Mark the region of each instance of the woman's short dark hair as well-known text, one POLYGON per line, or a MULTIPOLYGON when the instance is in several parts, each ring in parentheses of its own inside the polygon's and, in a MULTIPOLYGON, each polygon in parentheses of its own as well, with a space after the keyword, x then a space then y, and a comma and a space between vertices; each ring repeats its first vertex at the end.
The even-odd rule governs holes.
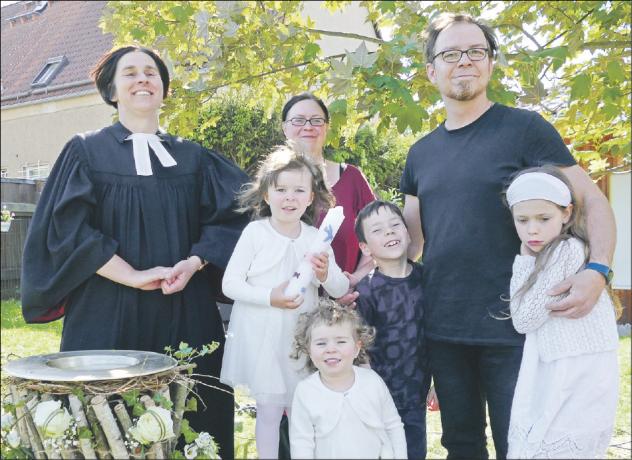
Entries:
POLYGON ((294 96, 286 102, 283 108, 282 113, 282 121, 285 122, 287 118, 287 114, 295 104, 304 100, 311 100, 315 102, 319 105, 323 112, 325 117, 326 122, 329 123, 329 113, 327 108, 323 101, 319 98, 308 92, 304 92, 294 96))
POLYGON ((157 52, 150 49, 134 45, 130 45, 113 50, 103 55, 92 70, 90 75, 94 81, 101 96, 108 105, 118 108, 117 102, 112 100, 115 92, 114 80, 117 66, 120 59, 125 55, 131 52, 143 52, 153 59, 158 69, 163 86, 163 99, 167 97, 170 81, 169 73, 166 65, 157 52))
POLYGON ((427 63, 432 63, 435 52, 435 46, 438 35, 450 25, 456 23, 468 23, 473 24, 479 27, 483 33, 487 42, 489 51, 488 51, 490 58, 494 58, 498 49, 498 43, 496 37, 492 28, 481 21, 468 14, 450 13, 443 13, 430 23, 424 32, 423 37, 425 41, 425 54, 427 63))

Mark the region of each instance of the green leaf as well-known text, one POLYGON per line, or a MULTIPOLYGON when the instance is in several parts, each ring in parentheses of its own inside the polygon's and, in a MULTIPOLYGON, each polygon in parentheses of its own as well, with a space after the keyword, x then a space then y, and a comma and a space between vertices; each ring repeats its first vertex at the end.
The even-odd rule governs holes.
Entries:
POLYGON ((341 114, 346 115, 347 111, 347 100, 345 99, 338 99, 331 103, 328 108, 328 109, 331 115, 333 113, 337 114, 341 114))
POLYGON ((72 394, 76 396, 80 401, 82 404, 86 404, 86 399, 85 394, 82 388, 75 388, 72 390, 72 394))
POLYGON ((383 13, 391 12, 391 13, 396 11, 396 5, 394 1, 379 1, 378 3, 378 7, 383 13))
POLYGON ((332 68, 334 72, 334 77, 342 79, 348 79, 352 78, 353 69, 353 65, 349 58, 344 61, 342 60, 332 59, 329 61, 332 68))
POLYGON ((608 78, 613 82, 617 82, 626 80, 626 75, 621 64, 617 61, 610 61, 607 65, 607 70, 608 78))
POLYGON ((146 35, 146 33, 143 29, 137 27, 133 28, 132 28, 130 32, 132 36, 135 40, 141 41, 146 35))
POLYGON ((571 99, 574 100, 582 99, 588 97, 590 93, 591 80, 589 76, 585 73, 581 73, 574 79, 571 88, 571 99))
POLYGON ((130 407, 136 405, 139 401, 140 396, 140 392, 138 389, 134 389, 126 392, 121 395, 122 396, 124 401, 128 407, 130 407))
POLYGON ((154 31, 158 36, 162 35, 166 35, 169 31, 169 28, 166 22, 162 20, 159 20, 154 24, 153 29, 154 27, 154 31))
POLYGON ((314 58, 318 55, 320 51, 320 47, 318 44, 314 43, 308 43, 305 48, 304 54, 303 55, 303 59, 306 61, 312 60, 314 58))
POLYGON ((181 431, 186 443, 190 443, 194 441, 198 437, 198 433, 190 427, 188 420, 184 419, 183 418, 181 425, 181 431))
POLYGON ((132 415, 136 417, 140 417, 142 415, 146 412, 146 408, 141 403, 133 404, 132 415))
POLYGON ((188 13, 185 7, 181 6, 178 5, 171 8, 171 12, 177 21, 183 23, 187 21, 188 17, 188 13))
POLYGON ((93 434, 91 430, 86 426, 82 426, 77 428, 77 434, 79 439, 91 439, 93 438, 93 434))
POLYGON ((353 53, 347 52, 348 59, 354 67, 369 68, 373 66, 378 57, 377 53, 372 53, 370 54, 368 50, 364 41, 363 41, 353 53))
POLYGON ((188 411, 197 412, 197 399, 194 397, 192 397, 187 400, 184 410, 185 412, 188 411))
POLYGON ((533 54, 540 57, 546 57, 548 56, 563 60, 565 60, 568 56, 568 46, 558 46, 560 47, 546 48, 533 54))
POLYGON ((155 393, 152 399, 157 403, 157 404, 166 409, 171 410, 173 406, 173 402, 161 394, 159 393, 155 393))

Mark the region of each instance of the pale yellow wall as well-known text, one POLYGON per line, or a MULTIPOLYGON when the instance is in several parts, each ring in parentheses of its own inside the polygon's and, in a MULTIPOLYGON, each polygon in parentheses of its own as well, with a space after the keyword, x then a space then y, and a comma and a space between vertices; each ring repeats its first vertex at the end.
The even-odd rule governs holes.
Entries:
POLYGON ((631 243, 632 239, 631 222, 631 199, 630 199, 632 188, 631 175, 629 172, 625 174, 612 174, 609 179, 610 188, 609 190, 610 200, 615 216, 617 227, 617 244, 615 250, 613 261, 613 268, 615 275, 613 279, 612 284, 615 289, 631 289, 632 270, 631 269, 631 243))
POLYGON ((16 177, 23 166, 28 163, 48 163, 52 166, 66 142, 76 133, 98 129, 111 124, 114 109, 104 103, 100 96, 95 91, 91 94, 29 105, 27 104, 15 107, 2 108, 0 129, 1 139, 1 165, 3 169, 7 169, 9 177, 16 177))
MULTIPOLYGON (((333 13, 326 9, 322 1, 307 1, 303 3, 302 16, 311 18, 314 22, 314 28, 322 30, 341 32, 352 33, 375 38, 375 34, 371 22, 366 22, 367 14, 367 10, 360 5, 360 2, 352 2, 344 7, 344 8, 333 13)), ((323 57, 345 53, 345 50, 352 52, 362 43, 362 40, 340 37, 321 35, 321 39, 318 43, 321 48, 323 57)), ((375 50, 377 45, 370 42, 365 42, 366 46, 369 51, 375 50)))

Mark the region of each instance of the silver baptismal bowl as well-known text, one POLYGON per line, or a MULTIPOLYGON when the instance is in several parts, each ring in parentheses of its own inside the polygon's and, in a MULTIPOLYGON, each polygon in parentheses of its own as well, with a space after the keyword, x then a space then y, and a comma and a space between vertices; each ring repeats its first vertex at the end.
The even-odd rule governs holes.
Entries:
POLYGON ((124 350, 84 350, 33 356, 10 361, 4 366, 4 371, 9 375, 20 378, 33 380, 74 382, 121 379, 153 374, 169 370, 177 366, 177 361, 169 356, 155 352, 124 350))

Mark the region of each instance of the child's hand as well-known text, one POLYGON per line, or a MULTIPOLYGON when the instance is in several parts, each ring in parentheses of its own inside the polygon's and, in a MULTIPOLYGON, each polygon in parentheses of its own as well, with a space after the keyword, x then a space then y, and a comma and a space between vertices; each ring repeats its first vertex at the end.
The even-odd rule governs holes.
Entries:
POLYGON ((323 283, 327 280, 328 272, 328 262, 329 256, 327 252, 316 253, 311 255, 310 261, 312 265, 313 270, 318 280, 323 283))
POLYGON ((431 386, 426 399, 426 402, 428 410, 432 411, 436 411, 440 410, 439 401, 435 390, 433 386, 435 385, 431 386))
POLYGON ((356 305, 356 301, 359 296, 359 292, 355 291, 354 286, 352 282, 352 275, 345 271, 343 273, 350 281, 350 287, 346 294, 341 297, 336 299, 336 302, 343 306, 351 309, 355 309, 356 305))
POLYGON ((289 280, 283 283, 272 290, 270 296, 270 304, 275 307, 285 309, 295 309, 300 306, 303 302, 303 296, 299 294, 293 297, 284 295, 284 292, 287 287, 289 283, 289 280))

